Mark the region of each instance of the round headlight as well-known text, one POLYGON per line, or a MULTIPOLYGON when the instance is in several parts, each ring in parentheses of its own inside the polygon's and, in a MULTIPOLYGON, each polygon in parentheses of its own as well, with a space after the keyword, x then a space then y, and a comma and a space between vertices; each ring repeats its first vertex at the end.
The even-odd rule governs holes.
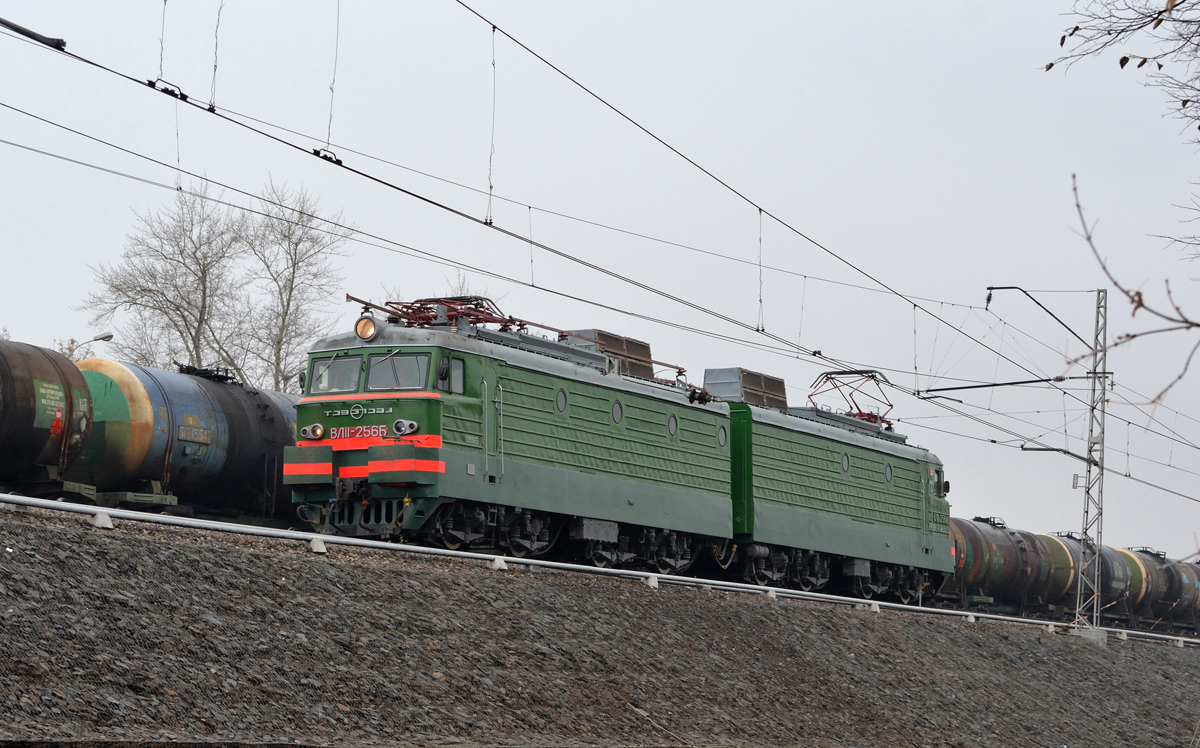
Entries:
POLYGON ((309 427, 309 433, 313 439, 322 439, 324 432, 323 425, 319 424, 314 424, 309 427))
POLYGON ((358 337, 365 341, 369 341, 375 338, 378 332, 378 328, 375 319, 368 315, 360 317, 355 326, 355 331, 358 337))
POLYGON ((393 431, 398 435, 405 435, 414 433, 419 430, 419 426, 416 422, 403 419, 397 419, 393 424, 393 431))

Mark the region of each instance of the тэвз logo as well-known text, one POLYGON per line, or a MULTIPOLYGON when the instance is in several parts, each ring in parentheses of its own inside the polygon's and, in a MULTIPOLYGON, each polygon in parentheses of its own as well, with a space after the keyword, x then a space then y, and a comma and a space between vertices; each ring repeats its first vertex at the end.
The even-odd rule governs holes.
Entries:
POLYGON ((363 405, 358 404, 354 404, 350 409, 350 414, 353 419, 360 419, 365 414, 366 410, 363 405))

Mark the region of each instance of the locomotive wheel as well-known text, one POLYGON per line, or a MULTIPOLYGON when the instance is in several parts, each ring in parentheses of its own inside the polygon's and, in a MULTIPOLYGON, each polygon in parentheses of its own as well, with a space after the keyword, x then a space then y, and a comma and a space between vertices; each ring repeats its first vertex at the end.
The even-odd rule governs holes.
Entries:
POLYGON ((596 568, 606 568, 613 565, 613 559, 616 555, 612 548, 607 544, 597 541, 588 541, 585 552, 587 558, 596 568))
POLYGON ((437 537, 440 543, 448 550, 459 550, 464 544, 463 542, 449 535, 442 533, 439 528, 437 537))
POLYGON ((874 592, 869 585, 865 583, 860 579, 856 579, 853 590, 854 594, 866 600, 872 599, 874 595, 874 592))
POLYGON ((714 560, 720 569, 727 570, 732 563, 736 553, 737 546, 728 539, 722 539, 714 543, 709 547, 714 560))
POLYGON ((796 579, 797 586, 803 591, 810 592, 818 588, 819 585, 809 577, 800 577, 796 579))
POLYGON ((524 558, 528 555, 531 555, 526 547, 515 543, 509 542, 507 546, 509 554, 517 558, 524 558))
POLYGON ((444 522, 451 518, 451 505, 444 505, 439 512, 434 525, 435 529, 433 534, 436 540, 448 550, 457 550, 463 547, 464 543, 461 539, 455 537, 447 533, 444 529, 444 522))
POLYGON ((751 575, 752 580, 756 585, 765 587, 771 585, 773 581, 765 572, 760 572, 756 570, 751 575))

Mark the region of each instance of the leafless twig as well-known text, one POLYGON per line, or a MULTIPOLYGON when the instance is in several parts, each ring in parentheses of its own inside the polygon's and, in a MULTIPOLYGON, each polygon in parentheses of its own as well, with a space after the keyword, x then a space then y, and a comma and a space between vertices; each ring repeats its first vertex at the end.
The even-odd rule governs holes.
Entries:
MULTIPOLYGON (((1094 241, 1094 224, 1088 224, 1080 201, 1076 177, 1072 174, 1072 188, 1076 209, 1082 228, 1081 234, 1098 264, 1113 287, 1126 298, 1133 308, 1131 316, 1136 316, 1140 310, 1167 324, 1153 329, 1121 334, 1116 340, 1113 347, 1124 345, 1138 338, 1165 333, 1185 331, 1200 328, 1200 322, 1192 320, 1176 301, 1171 290, 1169 281, 1165 281, 1166 294, 1171 311, 1147 304, 1142 291, 1128 288, 1118 281, 1099 252, 1094 241)), ((1158 403, 1188 372, 1193 359, 1200 347, 1198 340, 1187 357, 1180 373, 1153 399, 1158 403)))

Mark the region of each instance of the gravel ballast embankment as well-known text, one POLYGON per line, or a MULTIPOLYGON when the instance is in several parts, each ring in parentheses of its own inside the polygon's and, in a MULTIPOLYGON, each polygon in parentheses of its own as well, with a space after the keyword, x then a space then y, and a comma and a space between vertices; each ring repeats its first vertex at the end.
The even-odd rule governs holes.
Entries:
POLYGON ((1200 713, 1194 686, 1200 650, 1112 639, 1107 649, 1032 627, 850 608, 621 581, 560 572, 490 571, 484 564, 330 546, 327 556, 310 554, 305 544, 119 522, 114 530, 94 529, 78 516, 0 510, 0 739, 34 741, 174 741, 437 745, 1042 746, 1187 745, 1200 713))

